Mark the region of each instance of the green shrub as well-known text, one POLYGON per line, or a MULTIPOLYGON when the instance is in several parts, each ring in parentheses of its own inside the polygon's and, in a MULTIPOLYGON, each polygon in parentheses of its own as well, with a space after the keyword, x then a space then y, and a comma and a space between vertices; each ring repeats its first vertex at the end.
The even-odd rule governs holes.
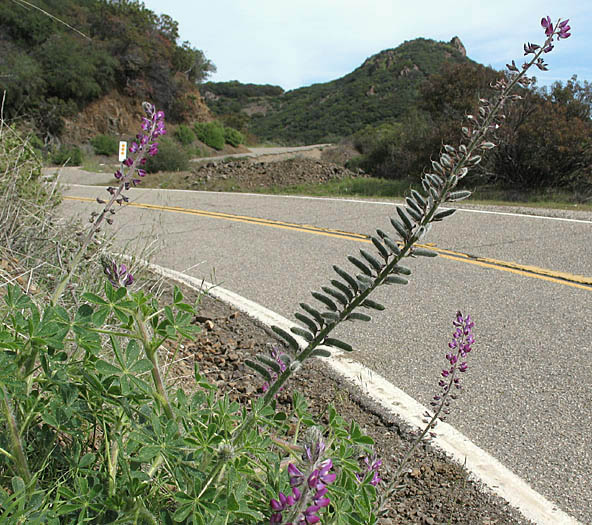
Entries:
POLYGON ((148 173, 154 173, 160 171, 183 171, 188 169, 189 165, 189 154, 184 148, 175 141, 166 137, 161 137, 159 140, 158 154, 152 157, 148 157, 145 168, 148 173))
POLYGON ((62 145, 57 149, 53 150, 50 155, 50 163, 57 165, 62 165, 67 164, 71 166, 77 166, 82 164, 83 159, 83 155, 81 150, 77 146, 69 145, 62 145))
POLYGON ((244 134, 233 128, 224 128, 224 134, 225 142, 237 148, 240 144, 244 144, 246 140, 244 134))
POLYGON ((196 136, 192 129, 189 126, 181 124, 177 128, 174 133, 175 138, 184 146, 187 146, 191 144, 196 140, 196 136))
POLYGON ((118 148, 119 146, 118 141, 115 137, 107 135, 99 135, 92 138, 90 142, 93 147, 95 154, 109 156, 118 154, 118 148))
POLYGON ((226 141, 225 138, 224 127, 219 122, 213 121, 215 122, 198 122, 194 124, 194 129, 199 140, 209 146, 217 150, 222 150, 226 141))

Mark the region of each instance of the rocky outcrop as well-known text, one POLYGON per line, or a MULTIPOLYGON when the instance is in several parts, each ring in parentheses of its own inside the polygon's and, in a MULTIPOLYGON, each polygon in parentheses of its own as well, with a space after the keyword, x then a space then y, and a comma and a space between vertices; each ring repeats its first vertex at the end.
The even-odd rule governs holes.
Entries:
POLYGON ((463 57, 466 57, 467 55, 466 49, 462 42, 458 36, 456 36, 451 39, 450 44, 454 46, 460 53, 463 57))

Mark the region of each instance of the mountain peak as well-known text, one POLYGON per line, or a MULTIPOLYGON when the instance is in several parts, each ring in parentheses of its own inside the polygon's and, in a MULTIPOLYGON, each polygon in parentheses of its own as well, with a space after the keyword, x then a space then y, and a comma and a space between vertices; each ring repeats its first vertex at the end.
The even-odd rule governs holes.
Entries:
POLYGON ((458 36, 455 36, 451 39, 450 44, 452 45, 460 52, 463 57, 466 57, 467 54, 466 49, 462 42, 458 36))

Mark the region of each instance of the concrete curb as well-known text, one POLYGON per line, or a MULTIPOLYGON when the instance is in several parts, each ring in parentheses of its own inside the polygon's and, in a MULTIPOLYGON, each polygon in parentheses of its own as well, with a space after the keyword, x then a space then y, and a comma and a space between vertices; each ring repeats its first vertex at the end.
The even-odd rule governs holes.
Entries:
MULTIPOLYGON (((436 436, 430 443, 443 451, 456 462, 466 467, 472 478, 478 480, 517 509, 528 519, 539 525, 582 525, 532 488, 523 480, 447 423, 439 422, 436 436)), ((389 382, 382 376, 361 364, 338 353, 333 353, 332 357, 323 359, 337 374, 360 390, 366 396, 413 427, 418 428, 423 427, 425 407, 389 382)), ((266 326, 276 325, 287 331, 296 324, 280 315, 233 292, 171 269, 154 264, 148 264, 149 268, 164 277, 178 281, 194 289, 204 291, 254 318, 266 326)))

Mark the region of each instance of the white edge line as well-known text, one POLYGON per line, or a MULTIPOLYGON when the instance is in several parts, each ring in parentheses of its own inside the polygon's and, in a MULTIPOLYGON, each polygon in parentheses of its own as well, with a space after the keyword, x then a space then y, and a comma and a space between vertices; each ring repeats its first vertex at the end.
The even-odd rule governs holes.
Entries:
MULTIPOLYGON (((136 187, 132 191, 157 191, 189 193, 242 196, 281 198, 309 200, 315 200, 364 204, 370 204, 388 206, 395 206, 399 203, 390 202, 340 198, 287 195, 281 195, 238 192, 224 192, 197 190, 167 189, 136 187)), ((496 215, 536 219, 551 220, 587 224, 592 224, 592 220, 578 219, 574 219, 562 217, 555 217, 540 215, 505 212, 467 208, 456 208, 458 212, 478 213, 496 215)), ((60 184, 76 187, 103 187, 101 186, 67 183, 60 184)), ((439 209, 444 210, 449 209, 442 205, 439 209)))
MULTIPOLYGON (((445 422, 439 422, 436 437, 431 440, 431 444, 442 450, 455 461, 464 466, 474 477, 517 509, 528 519, 539 525, 583 525, 533 489, 523 480, 503 465, 495 458, 477 446, 461 433, 445 422)), ((364 394, 390 412, 395 414, 413 427, 422 428, 426 408, 380 375, 354 360, 342 357, 341 353, 333 353, 332 358, 320 358, 338 374, 358 388, 364 394)), ((171 269, 154 264, 147 264, 150 269, 166 277, 174 279, 200 291, 206 290, 211 295, 247 314, 267 326, 276 325, 287 331, 296 324, 259 304, 245 298, 233 292, 171 269)))

